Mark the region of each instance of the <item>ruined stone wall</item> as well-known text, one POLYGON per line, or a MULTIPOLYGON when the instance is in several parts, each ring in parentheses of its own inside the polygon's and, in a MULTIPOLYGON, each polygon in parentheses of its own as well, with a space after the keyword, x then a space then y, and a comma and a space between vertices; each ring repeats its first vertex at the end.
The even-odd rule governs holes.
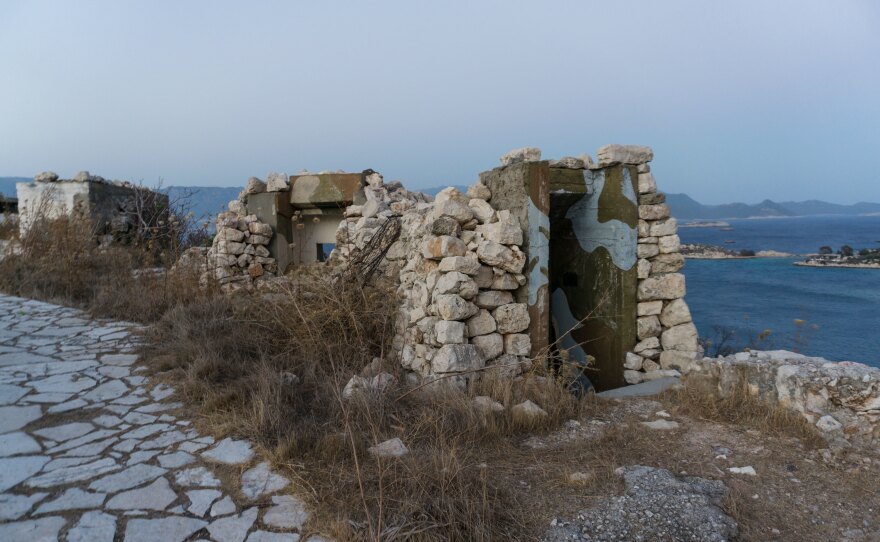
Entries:
POLYGON ((143 233, 145 224, 149 228, 166 227, 174 220, 167 195, 124 181, 110 181, 85 171, 80 172, 72 179, 61 179, 53 172, 46 171, 35 176, 33 183, 17 183, 16 188, 19 201, 20 233, 25 234, 37 218, 51 219, 74 214, 91 219, 96 229, 96 234, 105 242, 124 240, 138 232, 143 233))
MULTIPOLYGON (((617 247, 617 237, 604 238, 605 230, 594 232, 602 241, 583 250, 615 252, 632 250, 631 258, 625 258, 628 269, 637 266, 638 280, 617 295, 628 299, 635 327, 622 328, 611 321, 608 326, 635 335, 624 340, 634 351, 621 353, 615 362, 628 384, 686 372, 698 353, 697 336, 683 297, 685 292, 676 223, 650 172, 650 148, 614 145, 600 148, 598 165, 588 156, 541 162, 539 149, 518 149, 502 157, 502 166, 481 175, 481 180, 464 194, 451 187, 440 192, 434 202, 397 196, 376 177, 369 182, 366 205, 349 207, 337 233, 337 247, 332 260, 345 265, 352 250, 362 249, 386 220, 400 220, 401 238, 391 246, 382 267, 385 275, 399 281, 398 296, 400 304, 394 348, 402 365, 423 379, 456 373, 466 376, 490 364, 515 375, 534 359, 548 355, 552 297, 550 275, 553 241, 550 237, 551 179, 563 170, 562 183, 572 183, 573 194, 587 203, 573 210, 594 209, 596 226, 606 225, 598 204, 605 195, 596 192, 596 176, 617 175, 632 208, 632 247, 617 247)), ((587 338, 577 336, 577 340, 562 343, 565 348, 587 338)))
POLYGON ((691 363, 687 379, 708 382, 722 398, 742 391, 743 383, 747 393, 797 412, 817 428, 832 445, 846 447, 852 444, 875 447, 880 443, 880 369, 855 362, 830 362, 821 358, 808 357, 788 351, 754 351, 716 358, 703 358, 691 363))
POLYGON ((273 229, 267 224, 259 221, 255 215, 247 215, 230 211, 219 213, 216 222, 216 233, 211 246, 205 253, 207 267, 200 280, 203 284, 211 279, 216 280, 225 292, 257 287, 275 277, 278 271, 278 265, 276 259, 272 257, 267 247, 273 236, 273 229))
POLYGON ((635 165, 638 176, 637 185, 638 199, 637 262, 638 284, 637 343, 632 352, 626 355, 624 377, 631 384, 666 376, 674 376, 688 371, 691 364, 699 355, 698 335, 685 300, 685 278, 681 271, 686 261, 680 251, 681 242, 677 234, 677 221, 671 214, 663 193, 657 190, 657 184, 649 164, 653 158, 653 151, 647 147, 608 145, 598 150, 598 169, 618 164, 635 165))

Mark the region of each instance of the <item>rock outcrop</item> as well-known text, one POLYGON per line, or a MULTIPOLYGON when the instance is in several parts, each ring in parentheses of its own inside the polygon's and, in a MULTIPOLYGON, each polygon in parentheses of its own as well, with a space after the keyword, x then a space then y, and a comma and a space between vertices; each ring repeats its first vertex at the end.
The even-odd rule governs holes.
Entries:
POLYGON ((689 379, 708 381, 721 396, 742 392, 743 384, 748 393, 797 412, 816 427, 832 445, 845 447, 853 444, 872 447, 880 443, 880 369, 855 362, 831 362, 822 358, 807 357, 793 352, 778 350, 745 352, 726 357, 704 358, 692 364, 689 379))

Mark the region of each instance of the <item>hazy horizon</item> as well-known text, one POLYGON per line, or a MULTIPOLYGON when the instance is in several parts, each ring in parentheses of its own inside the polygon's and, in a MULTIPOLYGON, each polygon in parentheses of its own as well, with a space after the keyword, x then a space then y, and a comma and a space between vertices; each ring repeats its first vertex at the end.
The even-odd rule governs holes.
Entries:
POLYGON ((479 172, 498 165, 498 156, 515 147, 538 146, 547 158, 595 152, 604 143, 650 144, 657 156, 652 166, 662 191, 687 194, 702 203, 820 200, 845 204, 880 201, 880 177, 875 162, 880 153, 880 70, 875 69, 880 53, 880 7, 868 1, 710 4, 693 0, 660 3, 496 2, 418 6, 407 2, 294 4, 274 1, 250 5, 227 2, 109 2, 13 1, 0 4, 0 176, 29 176, 47 168, 69 178, 82 168, 106 177, 182 186, 236 186, 272 171, 372 168, 415 189, 474 182, 479 172))

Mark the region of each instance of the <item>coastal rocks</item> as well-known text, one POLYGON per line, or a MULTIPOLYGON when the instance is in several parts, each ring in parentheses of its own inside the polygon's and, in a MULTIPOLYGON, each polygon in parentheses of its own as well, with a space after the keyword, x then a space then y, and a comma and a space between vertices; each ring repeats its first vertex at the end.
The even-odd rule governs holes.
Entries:
POLYGON ((774 403, 798 413, 817 427, 832 447, 866 446, 875 448, 880 442, 880 369, 855 362, 834 362, 780 350, 743 352, 728 357, 704 358, 693 361, 687 378, 713 387, 723 397, 743 392, 741 382, 748 382, 747 392, 763 400, 774 403))

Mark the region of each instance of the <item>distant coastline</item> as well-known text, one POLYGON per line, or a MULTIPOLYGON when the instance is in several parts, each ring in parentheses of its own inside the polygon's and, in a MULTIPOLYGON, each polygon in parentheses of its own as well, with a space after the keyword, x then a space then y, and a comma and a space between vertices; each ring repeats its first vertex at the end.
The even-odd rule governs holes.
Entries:
POLYGON ((734 250, 714 245, 689 243, 681 245, 681 252, 686 258, 693 259, 743 259, 766 258, 787 258, 794 257, 797 255, 789 253, 771 250, 753 251, 748 249, 734 250))

